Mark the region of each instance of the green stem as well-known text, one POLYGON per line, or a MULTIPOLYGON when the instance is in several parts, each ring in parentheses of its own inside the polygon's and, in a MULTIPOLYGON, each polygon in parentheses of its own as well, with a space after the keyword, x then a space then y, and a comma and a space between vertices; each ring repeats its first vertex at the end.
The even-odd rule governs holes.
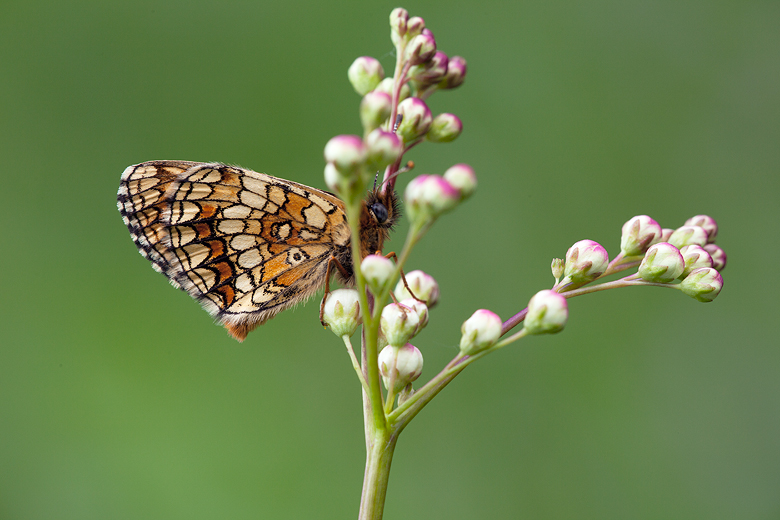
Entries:
POLYGON ((398 435, 385 430, 372 432, 374 435, 367 435, 367 453, 363 487, 358 520, 382 520, 383 512, 391 464, 395 447, 397 442, 398 435))
POLYGON ((354 352, 349 335, 344 335, 342 338, 344 342, 351 360, 354 369, 358 377, 365 392, 369 392, 369 388, 364 376, 362 369, 354 353, 354 352))

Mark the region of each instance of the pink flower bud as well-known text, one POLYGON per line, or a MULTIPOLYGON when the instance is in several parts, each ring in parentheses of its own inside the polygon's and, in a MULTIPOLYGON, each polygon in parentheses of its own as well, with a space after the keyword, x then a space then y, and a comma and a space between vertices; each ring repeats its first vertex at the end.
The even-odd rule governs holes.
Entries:
POLYGON ((366 132, 370 131, 379 127, 391 114, 392 103, 391 96, 384 92, 375 90, 366 94, 361 101, 359 112, 362 125, 366 132))
POLYGON ((669 228, 662 228, 662 232, 660 237, 659 238, 656 243, 663 242, 668 242, 669 239, 674 232, 676 230, 669 228))
POLYGON ((411 38, 416 36, 422 33, 425 28, 425 23, 423 18, 417 16, 408 18, 406 26, 407 28, 407 35, 411 38))
POLYGON ((661 242, 650 247, 644 257, 637 272, 642 279, 649 282, 662 283, 667 283, 672 281, 679 277, 683 272, 685 263, 681 254, 677 248, 669 243, 661 242))
POLYGON ((542 290, 533 296, 528 304, 528 312, 524 321, 524 329, 530 334, 538 334, 557 333, 563 329, 568 319, 568 308, 566 298, 560 294, 550 290, 542 290))
POLYGON ((391 37, 394 44, 396 45, 400 42, 400 38, 406 35, 407 31, 408 12, 402 8, 395 8, 390 15, 391 37))
POLYGON ((378 360, 379 367, 385 388, 389 388, 390 382, 392 378, 393 367, 395 367, 395 375, 393 392, 399 392, 409 384, 417 379, 421 374, 423 367, 423 358, 421 352, 411 344, 408 343, 399 347, 387 346, 379 353, 378 360))
POLYGON ((649 247, 659 239, 662 233, 660 225, 654 220, 646 215, 634 216, 622 226, 621 245, 621 252, 628 257, 642 255, 646 252, 649 247))
POLYGON ((372 57, 368 56, 363 56, 356 59, 348 69, 348 76, 349 80, 356 92, 362 96, 375 89, 384 78, 384 71, 379 61, 372 57))
POLYGON ((501 336, 502 322, 499 316, 489 310, 483 309, 479 309, 467 320, 463 324, 461 329, 462 333, 462 337, 460 343, 460 350, 463 355, 474 355, 494 345, 501 336))
POLYGON ((446 53, 437 50, 433 57, 424 64, 414 67, 410 71, 409 76, 422 87, 436 83, 442 80, 447 72, 449 59, 446 53))
POLYGON ((459 56, 455 56, 449 59, 448 64, 447 71, 444 77, 439 84, 439 88, 444 89, 452 89, 458 87, 464 82, 467 68, 465 59, 459 56))
POLYGON ((405 199, 410 217, 413 221, 434 219, 455 207, 460 200, 460 193, 442 177, 435 175, 420 175, 409 183, 405 191, 405 199))
MULTIPOLYGON (((383 92, 392 97, 394 86, 394 82, 393 78, 386 78, 381 81, 379 85, 375 88, 374 92, 383 92)), ((399 101, 403 101, 410 96, 410 89, 409 85, 405 83, 402 86, 399 93, 399 101)))
POLYGON ((400 102, 398 106, 398 113, 403 117, 397 131, 398 135, 400 135, 406 144, 411 142, 427 133, 432 123, 432 116, 430 110, 423 100, 415 97, 410 97, 400 102))
POLYGON ((473 170, 469 165, 462 163, 453 166, 446 170, 443 176, 443 178, 453 186, 460 193, 461 199, 467 198, 473 194, 477 185, 476 177, 473 170))
POLYGON ((699 226, 686 225, 675 230, 669 238, 669 243, 678 248, 678 249, 687 245, 695 245, 704 246, 707 242, 708 235, 705 229, 699 226))
POLYGON ((713 261, 713 265, 712 267, 721 272, 725 267, 727 260, 727 256, 724 250, 718 246, 714 244, 706 244, 703 248, 709 253, 713 261))
POLYGON ((715 299, 720 292, 723 286, 723 279, 719 272, 713 268, 700 268, 693 271, 679 284, 679 288, 686 294, 701 302, 709 302, 715 299))
POLYGON ((609 261, 609 257, 607 252, 603 246, 596 242, 591 240, 581 240, 569 248, 566 255, 565 266, 564 270, 565 280, 572 282, 574 286, 579 286, 589 282, 597 278, 606 271, 609 261))
POLYGON ((425 302, 429 308, 433 307, 438 301, 439 297, 439 286, 433 277, 420 270, 414 270, 405 275, 407 283, 413 294, 412 295, 402 281, 404 280, 399 280, 394 291, 395 296, 399 300, 404 300, 415 297, 425 302))
POLYGON ((713 261, 709 253, 701 247, 696 245, 683 246, 680 250, 679 250, 683 257, 685 265, 683 272, 678 278, 683 279, 688 276, 689 273, 696 269, 704 267, 713 267, 713 261))
POLYGON ((350 172, 355 170, 365 164, 367 151, 361 138, 354 135, 340 135, 330 139, 326 145, 324 152, 325 160, 330 163, 333 163, 336 168, 343 172, 350 172))
POLYGON ((372 170, 382 170, 388 165, 394 162, 402 153, 404 148, 402 140, 394 133, 377 128, 367 135, 365 142, 368 150, 368 162, 372 170))
POLYGON ((718 226, 714 218, 706 215, 697 215, 690 218, 685 222, 685 225, 701 226, 707 233, 707 243, 714 243, 718 232, 718 226))
POLYGON ((443 113, 436 116, 433 120, 430 128, 425 137, 430 141, 437 143, 450 142, 454 140, 461 134, 463 127, 461 120, 453 114, 443 113))
POLYGON ((406 48, 405 59, 413 65, 418 65, 426 62, 432 58, 436 51, 436 42, 432 33, 423 31, 423 32, 412 38, 406 48))

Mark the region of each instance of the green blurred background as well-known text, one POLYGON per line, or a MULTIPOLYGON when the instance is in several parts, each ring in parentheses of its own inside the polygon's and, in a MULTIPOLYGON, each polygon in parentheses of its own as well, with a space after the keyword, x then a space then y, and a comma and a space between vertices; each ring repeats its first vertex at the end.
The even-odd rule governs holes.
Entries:
MULTIPOLYGON (((432 28, 441 50, 468 58, 468 78, 461 88, 431 97, 433 112, 452 111, 464 120, 465 132, 453 145, 424 145, 410 153, 419 173, 440 173, 458 161, 472 164, 481 183, 474 198, 441 219, 415 252, 409 267, 431 272, 441 284, 442 300, 417 343, 425 355, 425 381, 456 353, 460 323, 477 308, 488 307, 506 318, 521 309, 533 292, 550 286, 549 262, 583 237, 601 241, 614 256, 622 223, 635 214, 650 214, 665 227, 676 227, 693 214, 708 213, 720 222, 719 244, 729 253, 724 290, 714 303, 703 305, 677 292, 652 288, 611 291, 572 300, 565 333, 523 341, 469 368, 418 417, 399 441, 387 499, 386 519, 780 519, 780 355, 777 276, 765 268, 777 264, 780 193, 780 4, 776 1, 649 1, 447 2, 430 0, 403 5, 432 28)), ((358 99, 346 80, 346 68, 358 55, 374 55, 390 73, 394 64, 387 20, 394 2, 294 2, 3 1, 0 7, 0 220, 3 232, 0 314, 0 519, 336 519, 356 517, 364 460, 359 387, 341 343, 318 325, 316 302, 282 314, 238 345, 184 292, 176 291, 137 253, 114 205, 119 176, 126 166, 150 159, 217 160, 322 187, 323 145, 334 134, 359 132, 358 99)), ((403 223, 390 247, 399 249, 407 226, 403 223)))

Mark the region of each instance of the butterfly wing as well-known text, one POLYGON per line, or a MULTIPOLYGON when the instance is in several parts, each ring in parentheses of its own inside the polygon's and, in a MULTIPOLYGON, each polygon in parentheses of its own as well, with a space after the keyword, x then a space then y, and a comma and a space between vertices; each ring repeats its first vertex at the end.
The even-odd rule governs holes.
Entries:
POLYGON ((243 340, 248 332, 281 311, 307 299, 324 285, 329 258, 349 245, 349 232, 341 200, 325 192, 249 170, 221 164, 166 162, 157 161, 134 166, 120 188, 120 199, 124 187, 135 203, 126 221, 136 242, 141 252, 176 285, 190 293, 238 339, 243 340), (170 181, 169 173, 188 166, 170 181), (150 189, 151 182, 135 182, 155 178, 156 184, 150 189), (167 181, 163 194, 157 194, 167 181))

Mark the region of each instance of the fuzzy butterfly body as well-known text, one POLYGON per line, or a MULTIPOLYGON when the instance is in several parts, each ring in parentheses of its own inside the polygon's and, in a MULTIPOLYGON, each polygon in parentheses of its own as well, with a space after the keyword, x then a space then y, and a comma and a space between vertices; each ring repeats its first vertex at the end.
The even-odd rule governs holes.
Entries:
MULTIPOLYGON (((328 283, 329 263, 335 262, 339 269, 333 269, 344 284, 352 284, 353 267, 350 232, 343 202, 331 193, 238 167, 221 164, 180 161, 150 161, 129 167, 123 172, 118 193, 118 208, 140 253, 176 287, 187 291, 237 339, 242 342, 250 331, 284 310, 306 300, 328 283)), ((397 200, 394 191, 377 189, 370 192, 363 204, 360 221, 361 258, 381 250, 390 229, 398 218, 397 200)))

